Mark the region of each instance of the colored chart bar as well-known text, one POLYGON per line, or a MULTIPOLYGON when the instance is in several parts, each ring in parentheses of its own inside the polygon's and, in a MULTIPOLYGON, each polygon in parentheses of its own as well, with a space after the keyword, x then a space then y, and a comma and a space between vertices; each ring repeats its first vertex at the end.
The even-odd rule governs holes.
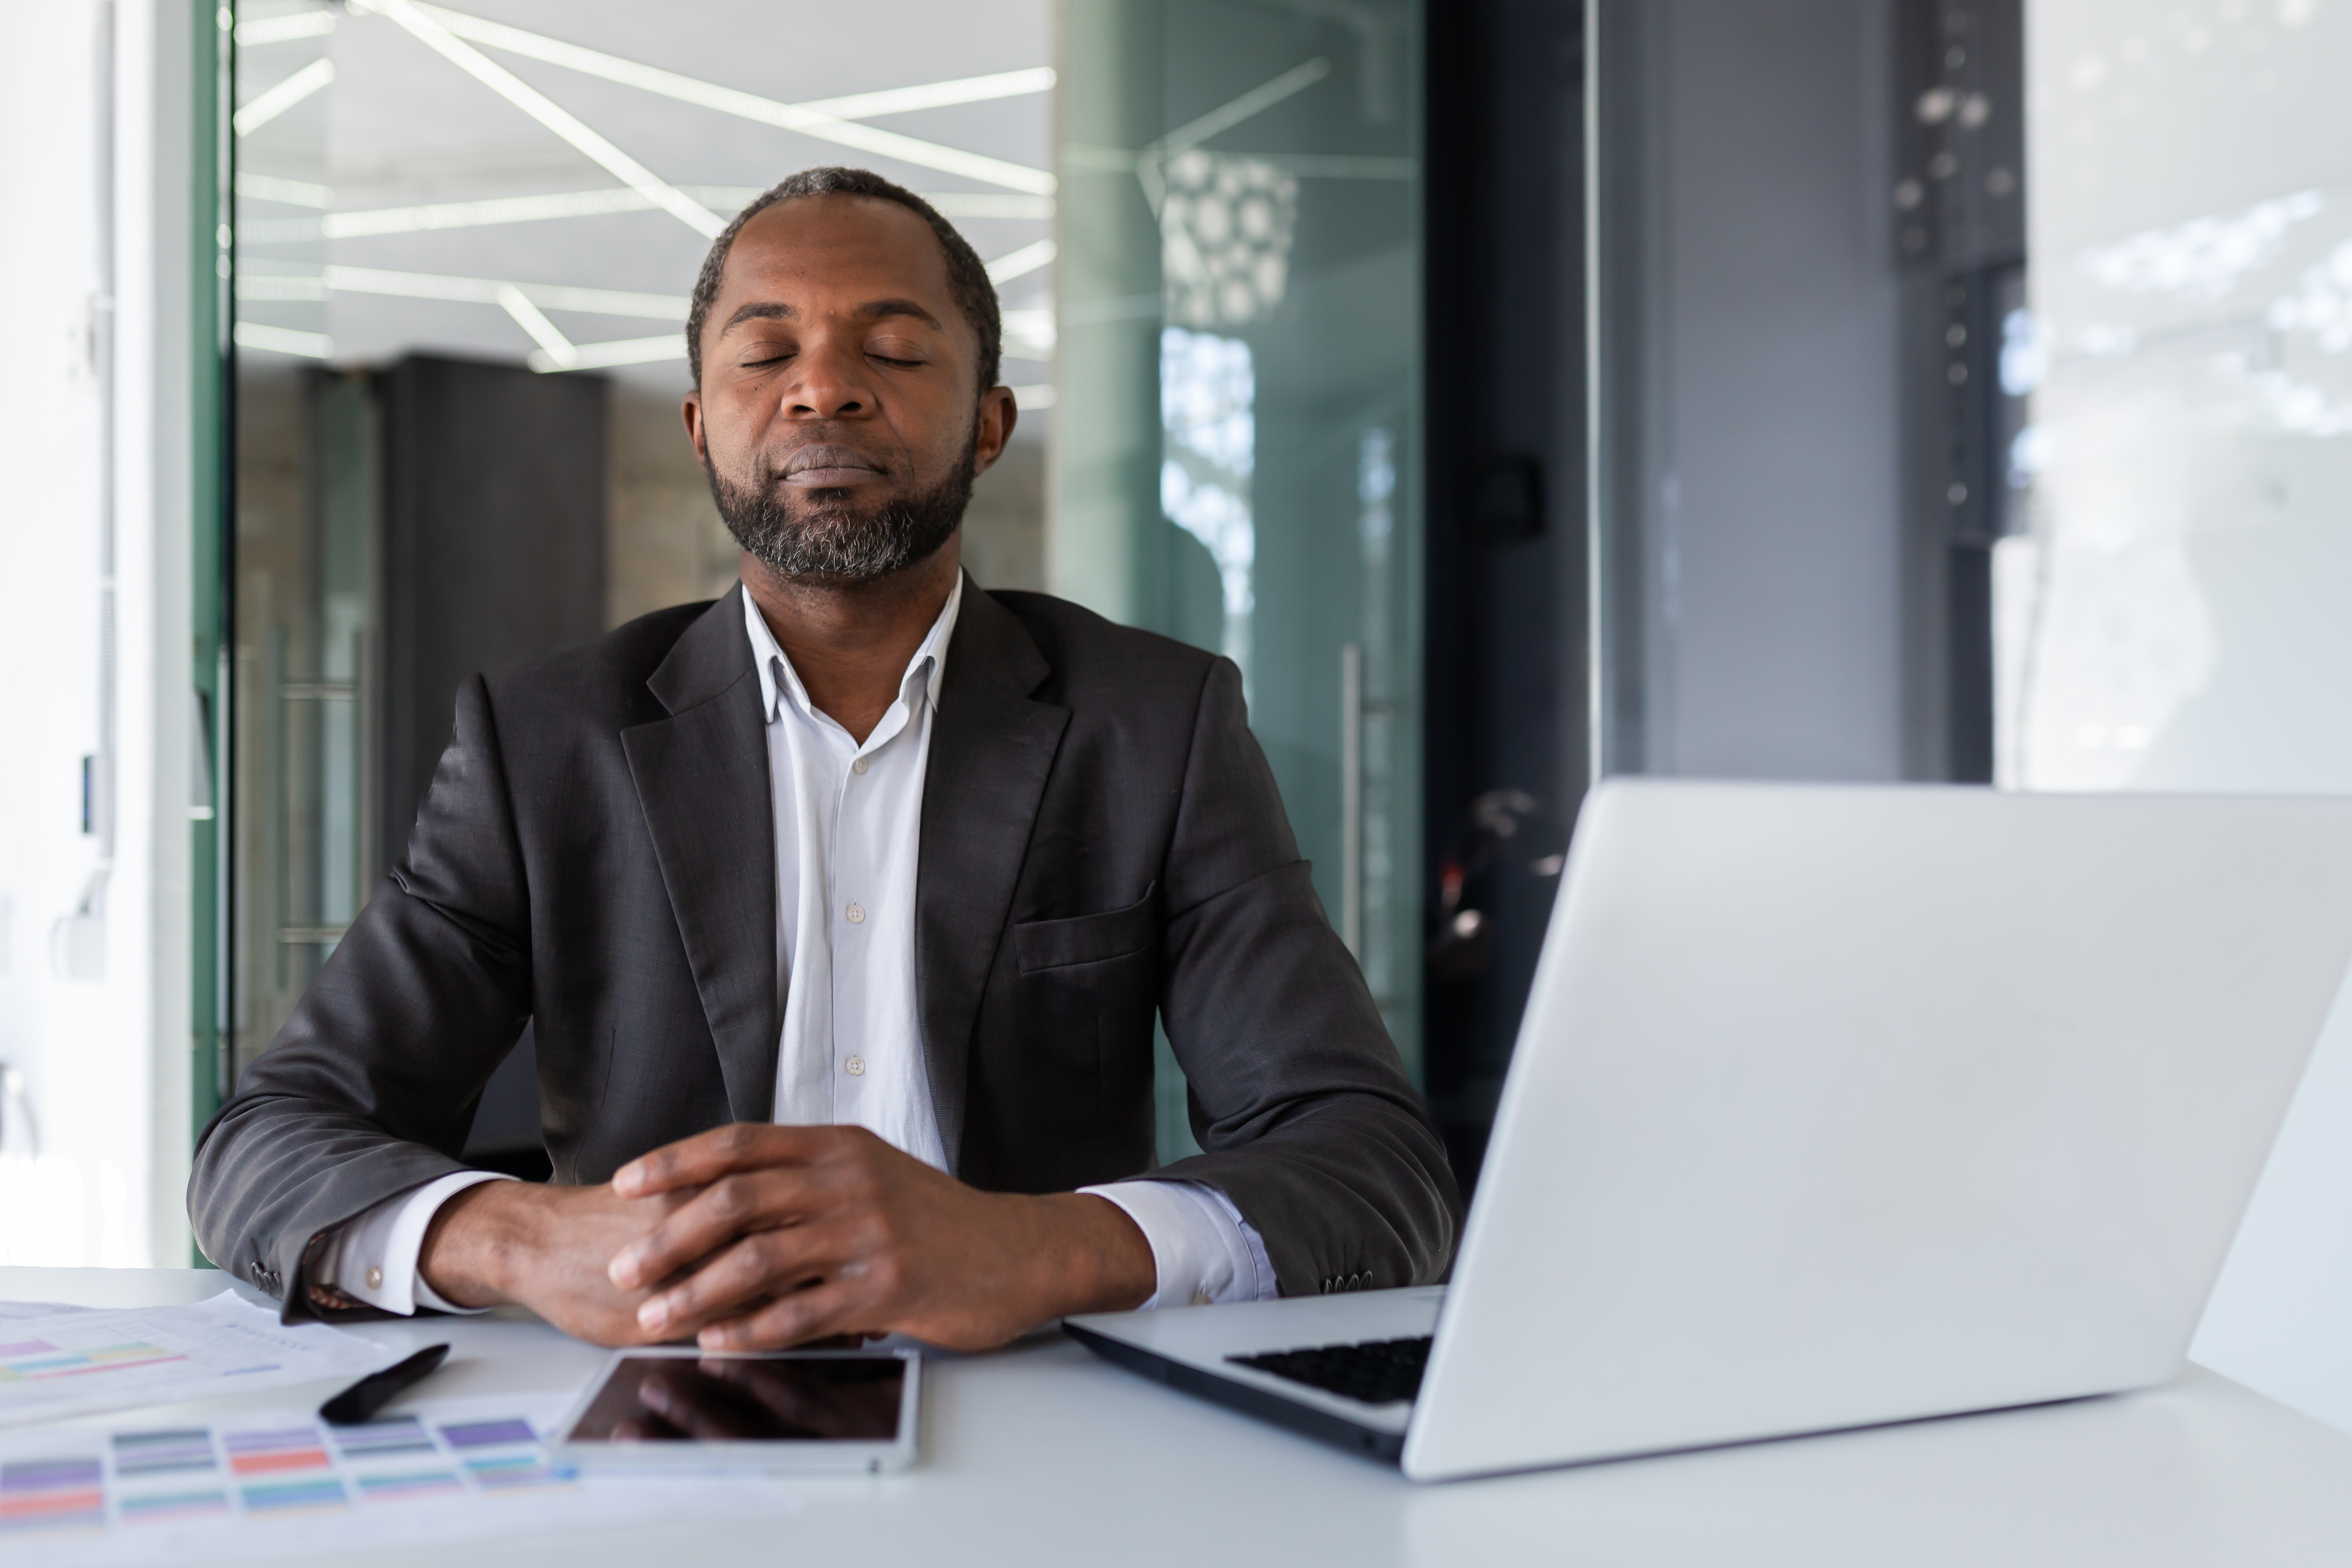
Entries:
POLYGON ((272 1482, 241 1487, 241 1498, 247 1513, 281 1512, 294 1510, 348 1507, 349 1500, 341 1479, 331 1474, 312 1479, 272 1482))
POLYGON ((163 1347, 142 1342, 68 1351, 38 1341, 0 1347, 0 1384, 27 1382, 104 1373, 183 1361, 187 1358, 163 1347))
MULTIPOLYGON (((531 1420, 497 1413, 471 1420, 431 1422, 404 1415, 342 1429, 283 1415, 256 1417, 249 1427, 218 1428, 197 1426, 121 1430, 81 1439, 105 1447, 101 1454, 52 1454, 0 1460, 0 1536, 63 1538, 71 1531, 137 1531, 179 1525, 331 1512, 393 1521, 414 1504, 436 1505, 580 1487, 576 1469, 551 1463, 531 1420)), ((0 1568, 8 1568, 8 1552, 0 1550, 0 1568)))
POLYGON ((412 1416, 378 1421, 356 1426, 332 1428, 331 1434, 338 1454, 346 1461, 412 1454, 432 1454, 437 1452, 432 1438, 418 1420, 412 1416))
POLYGON ((464 1490, 464 1484, 456 1471, 445 1469, 364 1474, 357 1478, 362 1498, 369 1500, 464 1490))
POLYGON ((103 1468, 100 1459, 74 1458, 13 1462, 0 1467, 0 1531, 99 1526, 104 1522, 103 1468))
POLYGON ((122 1478, 178 1472, 215 1470, 217 1465, 208 1428, 192 1428, 158 1432, 117 1434, 112 1440, 115 1474, 122 1478))
POLYGON ((461 1450, 477 1447, 536 1443, 537 1435, 527 1422, 518 1419, 446 1425, 440 1428, 442 1436, 451 1447, 461 1450))

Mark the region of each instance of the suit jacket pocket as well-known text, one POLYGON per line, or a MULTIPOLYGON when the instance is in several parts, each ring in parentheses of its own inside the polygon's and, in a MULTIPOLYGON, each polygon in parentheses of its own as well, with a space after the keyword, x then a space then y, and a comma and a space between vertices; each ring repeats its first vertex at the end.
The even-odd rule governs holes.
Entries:
POLYGON ((1087 916, 1016 923, 1012 931, 1017 966, 1022 973, 1101 962, 1129 956, 1153 947, 1159 937, 1154 883, 1139 901, 1126 908, 1087 916))

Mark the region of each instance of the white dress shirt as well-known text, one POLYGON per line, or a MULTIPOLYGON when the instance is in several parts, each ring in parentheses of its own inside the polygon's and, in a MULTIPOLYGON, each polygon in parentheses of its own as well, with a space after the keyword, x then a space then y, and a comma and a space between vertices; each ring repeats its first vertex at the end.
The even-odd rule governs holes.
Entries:
MULTIPOLYGON (((903 675, 898 696, 862 743, 814 706, 748 593, 743 595, 747 634, 760 677, 768 745, 776 859, 779 985, 783 1005, 772 1120, 783 1125, 861 1124, 910 1155, 944 1170, 944 1151, 930 1096, 916 1010, 914 920, 921 809, 932 723, 962 592, 961 578, 903 675)), ((1202 1184, 1135 1180, 1081 1189, 1120 1206, 1148 1238, 1158 1275, 1150 1307, 1270 1299, 1277 1293, 1263 1240, 1222 1192, 1202 1184)), ((434 1212, 454 1194, 496 1174, 465 1171, 378 1204, 342 1227, 318 1262, 317 1282, 387 1310, 409 1314, 421 1305, 454 1311, 416 1273, 418 1252, 434 1212)))

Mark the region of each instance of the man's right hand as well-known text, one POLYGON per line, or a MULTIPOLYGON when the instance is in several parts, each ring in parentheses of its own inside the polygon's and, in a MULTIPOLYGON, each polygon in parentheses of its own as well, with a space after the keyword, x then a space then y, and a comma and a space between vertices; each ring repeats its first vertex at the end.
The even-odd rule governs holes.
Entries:
POLYGON ((436 1293, 461 1307, 520 1304, 576 1338, 609 1346, 642 1343, 659 1337, 638 1327, 637 1309, 656 1287, 625 1291, 614 1286, 606 1271, 614 1255, 641 1239, 694 1194, 688 1191, 639 1198, 622 1198, 608 1185, 580 1187, 500 1181, 479 1184, 455 1195, 436 1213, 419 1254, 419 1273, 436 1293))

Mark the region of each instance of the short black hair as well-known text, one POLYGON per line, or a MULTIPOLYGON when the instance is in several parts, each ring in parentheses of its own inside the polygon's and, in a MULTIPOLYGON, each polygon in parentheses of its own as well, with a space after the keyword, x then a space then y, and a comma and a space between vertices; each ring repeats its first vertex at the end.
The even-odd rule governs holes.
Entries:
POLYGON ((782 181, 742 209, 716 238, 703 263, 693 291, 686 331, 690 369, 696 387, 701 384, 700 334, 721 286, 725 265, 739 233, 751 219, 779 201, 803 196, 843 194, 873 197, 903 205, 924 218, 943 247, 951 297, 976 331, 980 345, 978 390, 983 393, 996 385, 1001 367, 1002 329, 998 298, 983 263, 966 239, 922 197, 867 170, 836 166, 806 169, 782 181))

